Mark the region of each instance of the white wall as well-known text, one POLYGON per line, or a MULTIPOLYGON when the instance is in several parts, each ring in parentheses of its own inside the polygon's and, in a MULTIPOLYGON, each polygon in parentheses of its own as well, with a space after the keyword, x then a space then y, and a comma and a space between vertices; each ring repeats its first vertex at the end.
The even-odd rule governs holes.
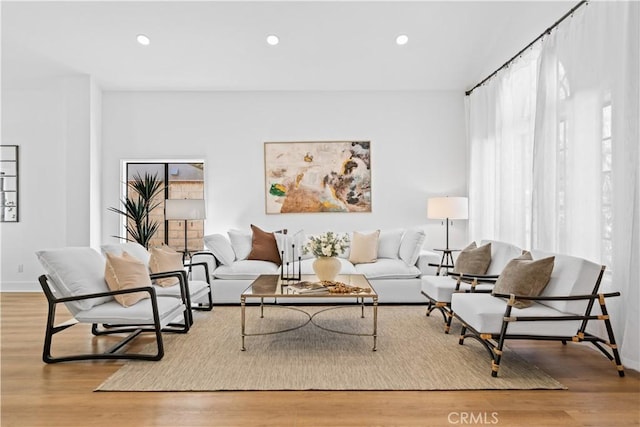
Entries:
MULTIPOLYGON (((426 199, 432 195, 466 195, 466 166, 464 95, 458 92, 104 92, 103 97, 103 210, 118 205, 120 182, 120 167, 122 159, 204 159, 206 171, 206 194, 208 218, 205 223, 205 233, 225 232, 230 228, 248 229, 251 222, 268 230, 285 227, 291 230, 317 231, 326 229, 347 230, 420 226, 428 230, 427 247, 441 247, 444 243, 444 226, 426 218, 426 199), (263 142, 271 141, 351 140, 371 140, 373 212, 265 215, 263 142)), ((108 212, 103 215, 103 240, 116 241, 111 236, 118 233, 119 217, 108 212)), ((458 222, 451 231, 452 247, 466 243, 466 223, 458 222)))
POLYGON ((0 277, 0 288, 5 291, 39 289, 36 278, 43 272, 35 256, 35 251, 44 248, 79 245, 89 245, 90 215, 89 211, 90 131, 90 90, 91 82, 87 75, 41 81, 30 89, 2 89, 2 144, 19 144, 20 153, 19 222, 0 224, 2 254, 0 277))

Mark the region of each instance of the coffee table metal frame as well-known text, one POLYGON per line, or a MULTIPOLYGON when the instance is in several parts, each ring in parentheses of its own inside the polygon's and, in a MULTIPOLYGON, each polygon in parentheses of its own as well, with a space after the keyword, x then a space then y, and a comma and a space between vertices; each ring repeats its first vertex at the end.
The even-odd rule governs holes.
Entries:
MULTIPOLYGON (((340 275, 335 280, 350 285, 370 289, 369 293, 334 294, 330 293, 295 293, 287 285, 295 282, 283 280, 277 275, 260 275, 240 296, 241 312, 241 321, 242 351, 246 351, 245 338, 251 336, 269 335, 289 332, 301 328, 310 323, 319 328, 329 332, 348 335, 361 336, 369 336, 373 338, 373 351, 377 351, 377 318, 378 296, 373 287, 363 275, 340 275), (331 329, 317 323, 313 320, 317 315, 336 309, 354 307, 350 304, 344 304, 329 300, 326 302, 331 306, 318 311, 312 314, 304 310, 299 306, 279 304, 277 299, 290 299, 294 300, 298 298, 305 298, 314 299, 314 303, 323 303, 323 300, 330 298, 355 298, 355 303, 361 307, 361 318, 365 318, 365 299, 370 299, 373 313, 373 329, 371 333, 362 333, 331 329), (264 307, 269 306, 297 311, 306 315, 307 319, 301 324, 288 328, 272 331, 257 333, 246 333, 246 307, 247 299, 260 298, 260 318, 264 318, 264 307), (266 303, 264 298, 274 298, 274 303, 266 303)), ((319 280, 313 275, 302 275, 301 280, 314 282, 319 280)))

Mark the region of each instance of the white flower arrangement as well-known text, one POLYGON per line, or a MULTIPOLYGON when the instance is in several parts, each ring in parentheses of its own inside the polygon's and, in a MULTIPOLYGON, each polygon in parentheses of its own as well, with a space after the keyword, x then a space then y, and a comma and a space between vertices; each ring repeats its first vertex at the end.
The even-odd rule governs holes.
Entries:
POLYGON ((303 254, 311 253, 317 257, 335 257, 345 252, 349 244, 349 238, 348 234, 340 235, 330 231, 318 236, 311 236, 306 244, 303 248, 303 254))

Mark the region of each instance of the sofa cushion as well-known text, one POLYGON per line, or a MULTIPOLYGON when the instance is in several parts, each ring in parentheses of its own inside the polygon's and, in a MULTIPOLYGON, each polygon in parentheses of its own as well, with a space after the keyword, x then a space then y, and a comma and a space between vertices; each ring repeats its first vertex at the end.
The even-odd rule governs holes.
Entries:
POLYGON ((359 264, 355 265, 355 270, 357 274, 364 274, 369 279, 405 279, 420 277, 420 270, 415 265, 409 266, 403 261, 399 259, 392 259, 382 258, 373 263, 359 264))
MULTIPOLYGON (((479 333, 489 333, 496 334, 500 333, 507 303, 504 299, 494 297, 486 293, 453 293, 451 307, 453 312, 479 333)), ((572 336, 576 334, 582 322, 578 321, 536 321, 532 322, 522 321, 510 322, 507 329, 507 334, 519 334, 553 336, 572 336)), ((546 317, 560 315, 557 311, 545 305, 535 303, 531 306, 526 308, 513 308, 510 316, 539 316, 546 317)))
MULTIPOLYGON (((121 255, 106 253, 105 278, 109 288, 113 291, 144 287, 151 287, 152 285, 148 269, 142 261, 124 251, 121 255)), ((143 291, 125 294, 115 295, 114 297, 117 302, 124 307, 129 307, 135 304, 142 299, 150 297, 150 293, 143 291)))
POLYGON ((233 229, 228 231, 228 235, 235 254, 235 260, 246 260, 251 250, 252 242, 252 233, 247 231, 233 229))
POLYGON ((214 234, 203 237, 205 246, 215 257, 221 265, 231 265, 235 260, 235 253, 229 240, 224 236, 220 234, 214 234))
POLYGON ((278 274, 278 265, 272 262, 256 260, 239 260, 228 266, 224 265, 217 267, 213 273, 215 278, 220 279, 237 279, 252 280, 263 274, 278 274))
MULTIPOLYGON (((49 278, 56 292, 66 297, 105 292, 109 291, 104 275, 105 259, 94 249, 87 247, 71 247, 37 251, 36 254, 49 278)), ((93 299, 69 302, 65 304, 75 313, 112 300, 112 296, 106 296, 93 299)))
MULTIPOLYGON (((183 258, 182 254, 177 252, 168 246, 153 247, 150 250, 149 268, 152 273, 158 273, 176 271, 184 270, 183 262, 183 258)), ((156 284, 160 286, 172 286, 179 283, 179 279, 176 277, 168 277, 170 278, 155 279, 156 284)))
MULTIPOLYGON (((555 256, 555 260, 554 267, 549 282, 542 293, 541 296, 588 295, 592 293, 601 272, 602 266, 582 258, 561 254, 556 254, 540 251, 532 250, 531 253, 534 260, 551 256, 555 256)), ((580 301, 548 301, 542 302, 546 305, 567 313, 580 314, 584 314, 587 306, 587 300, 580 301)))
POLYGON ((380 231, 378 243, 378 252, 377 257, 382 258, 399 259, 399 252, 404 230, 399 229, 397 230, 384 230, 380 231))
POLYGON ((487 275, 499 275, 510 260, 514 259, 522 254, 522 249, 512 244, 500 241, 492 240, 481 240, 481 246, 491 242, 491 261, 486 272, 487 275))
MULTIPOLYGON (((518 296, 539 296, 547 285, 554 267, 554 256, 534 260, 528 251, 522 255, 510 261, 506 266, 496 282, 493 292, 495 294, 512 294, 518 296)), ((515 300, 514 307, 522 308, 531 306, 534 302, 527 300, 515 300)))
POLYGON ((279 253, 283 263, 297 261, 299 257, 302 258, 304 257, 309 258, 313 255, 305 256, 303 253, 303 248, 305 243, 306 237, 304 230, 297 230, 299 231, 287 234, 281 233, 274 233, 279 253))
POLYGON ((371 263, 376 262, 378 251, 378 242, 380 231, 376 230, 377 231, 367 234, 354 231, 351 243, 351 249, 349 257, 349 261, 354 264, 367 263, 371 263))
POLYGON ((484 275, 488 268, 491 261, 491 243, 490 243, 477 247, 475 242, 473 242, 461 251, 456 260, 455 267, 453 271, 458 273, 484 275))
POLYGON ((252 245, 251 250, 247 258, 249 260, 259 260, 272 262, 278 265, 282 263, 274 233, 264 231, 251 223, 252 235, 252 245))
MULTIPOLYGON (((152 300, 147 298, 130 307, 124 308, 115 301, 108 302, 78 313, 74 316, 78 321, 86 323, 122 324, 124 322, 131 322, 137 324, 153 324, 153 320, 152 300)), ((179 298, 166 297, 158 297, 156 300, 162 328, 167 325, 179 315, 184 312, 184 306, 179 298)))
POLYGON ((399 256, 407 265, 412 266, 416 264, 418 257, 426 236, 423 230, 419 229, 410 229, 405 232, 403 236, 399 250, 399 256))

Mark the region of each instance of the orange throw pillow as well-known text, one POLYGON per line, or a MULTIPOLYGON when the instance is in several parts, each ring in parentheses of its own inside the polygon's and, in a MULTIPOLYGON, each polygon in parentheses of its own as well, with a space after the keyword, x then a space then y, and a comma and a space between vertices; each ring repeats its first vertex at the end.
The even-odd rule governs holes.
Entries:
MULTIPOLYGON (((123 251, 122 255, 106 254, 105 279, 110 290, 114 291, 118 290, 152 286, 148 270, 143 262, 123 251)), ((124 294, 114 296, 116 301, 125 307, 131 306, 143 299, 151 297, 149 293, 142 291, 124 294)))
MULTIPOLYGON (((167 246, 160 246, 162 247, 151 248, 150 253, 149 268, 152 273, 159 273, 184 270, 184 266, 182 260, 182 254, 167 246)), ((179 279, 176 277, 169 277, 171 278, 156 279, 157 284, 162 287, 166 287, 175 285, 179 283, 179 279)))

